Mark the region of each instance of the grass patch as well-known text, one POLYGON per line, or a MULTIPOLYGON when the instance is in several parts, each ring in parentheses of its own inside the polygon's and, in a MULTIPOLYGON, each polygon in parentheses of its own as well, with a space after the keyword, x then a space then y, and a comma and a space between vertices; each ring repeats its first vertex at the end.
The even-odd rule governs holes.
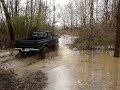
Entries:
POLYGON ((83 37, 85 38, 78 38, 74 40, 74 42, 70 45, 70 49, 71 48, 83 49, 87 50, 85 49, 89 50, 93 49, 91 50, 96 49, 97 46, 101 47, 102 46, 106 47, 107 46, 113 46, 114 44, 114 39, 111 37, 97 38, 92 39, 85 37, 87 38, 83 37))
POLYGON ((109 36, 110 37, 105 37, 101 39, 100 38, 98 43, 103 46, 113 45, 115 42, 114 38, 109 36))

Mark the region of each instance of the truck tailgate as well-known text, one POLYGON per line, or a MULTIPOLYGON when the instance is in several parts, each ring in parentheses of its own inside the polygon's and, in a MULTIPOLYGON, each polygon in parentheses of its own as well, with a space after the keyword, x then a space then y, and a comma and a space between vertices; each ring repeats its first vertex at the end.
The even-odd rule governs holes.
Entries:
MULTIPOLYGON (((16 48, 39 48, 42 43, 42 41, 40 40, 17 40, 16 43, 16 48), (40 42, 40 43, 39 44, 39 42, 40 42)), ((43 42, 44 42, 44 41, 43 40, 43 42)))

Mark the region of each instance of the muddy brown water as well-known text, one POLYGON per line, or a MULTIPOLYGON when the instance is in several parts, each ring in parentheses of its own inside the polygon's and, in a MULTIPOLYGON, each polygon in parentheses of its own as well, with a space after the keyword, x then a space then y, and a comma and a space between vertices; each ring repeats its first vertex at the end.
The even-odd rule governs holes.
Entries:
POLYGON ((36 58, 34 57, 27 57, 29 58, 25 59, 25 62, 22 62, 18 60, 11 64, 10 68, 13 68, 18 75, 21 76, 25 73, 27 72, 28 73, 35 72, 39 70, 41 70, 46 73, 46 75, 48 78, 48 85, 43 89, 46 90, 120 90, 120 58, 114 58, 113 55, 113 51, 106 51, 102 50, 90 51, 84 50, 86 51, 80 51, 70 50, 67 46, 66 44, 70 44, 74 39, 76 37, 67 36, 69 35, 63 35, 65 36, 61 36, 61 37, 59 40, 60 47, 58 52, 51 52, 49 56, 44 60, 36 60, 36 58), (32 61, 34 63, 28 64, 28 62, 30 62, 32 61))
POLYGON ((65 46, 65 44, 69 44, 75 38, 70 38, 69 36, 65 36, 60 39, 60 43, 62 56, 60 59, 61 63, 56 67, 49 71, 48 72, 48 80, 49 84, 48 85, 44 90, 120 90, 120 58, 113 58, 113 51, 95 50, 97 51, 75 51, 71 50, 65 46))

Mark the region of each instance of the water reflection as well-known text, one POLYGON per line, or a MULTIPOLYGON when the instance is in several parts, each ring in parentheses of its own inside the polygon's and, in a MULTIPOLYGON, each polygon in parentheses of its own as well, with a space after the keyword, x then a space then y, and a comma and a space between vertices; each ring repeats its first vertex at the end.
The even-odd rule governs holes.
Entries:
POLYGON ((65 36, 60 38, 60 51, 62 54, 61 58, 57 60, 60 61, 62 61, 61 62, 58 67, 54 68, 48 72, 48 86, 44 89, 47 90, 120 90, 120 62, 120 58, 113 58, 113 51, 98 50, 94 51, 75 51, 68 49, 69 48, 65 45, 71 43, 71 39, 72 40, 69 36, 65 36))

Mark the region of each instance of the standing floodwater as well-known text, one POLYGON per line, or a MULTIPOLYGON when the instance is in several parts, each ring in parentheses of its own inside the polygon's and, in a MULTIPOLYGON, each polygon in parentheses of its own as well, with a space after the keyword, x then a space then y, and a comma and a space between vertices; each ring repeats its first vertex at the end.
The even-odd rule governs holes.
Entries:
POLYGON ((70 44, 71 42, 74 38, 70 38, 72 37, 65 35, 67 36, 62 36, 60 39, 60 48, 59 52, 61 53, 61 58, 58 59, 59 62, 60 60, 60 64, 54 68, 48 71, 47 70, 48 78, 48 84, 46 88, 43 90, 120 90, 120 58, 117 58, 119 59, 113 57, 113 51, 106 51, 102 50, 90 51, 84 50, 86 51, 74 51, 69 49, 66 44, 70 44))
MULTIPOLYGON (((41 60, 35 56, 28 57, 18 60, 19 59, 7 60, 6 62, 2 62, 5 69, 12 68, 14 71, 19 77, 24 78, 24 76, 28 75, 28 76, 32 81, 37 89, 38 90, 43 90, 38 88, 37 87, 39 86, 35 83, 41 84, 37 82, 40 81, 45 82, 45 86, 44 90, 120 90, 120 58, 114 58, 113 55, 113 51, 97 50, 91 51, 93 50, 83 50, 77 51, 69 49, 68 45, 76 38, 68 35, 63 35, 65 36, 61 36, 59 40, 59 47, 60 45, 58 52, 50 52, 50 53, 46 58, 45 60, 41 60), (34 74, 41 72, 42 72, 45 74, 45 77, 39 77, 44 79, 38 79, 38 76, 34 74), (32 78, 35 77, 35 78, 33 81, 32 78), (47 86, 46 84, 47 82, 47 86)), ((24 85, 27 85, 32 82, 29 82, 25 81, 27 83, 24 85)), ((32 88, 30 89, 29 87, 29 90, 33 90, 32 88)), ((40 75, 42 74, 37 74, 40 75)))

